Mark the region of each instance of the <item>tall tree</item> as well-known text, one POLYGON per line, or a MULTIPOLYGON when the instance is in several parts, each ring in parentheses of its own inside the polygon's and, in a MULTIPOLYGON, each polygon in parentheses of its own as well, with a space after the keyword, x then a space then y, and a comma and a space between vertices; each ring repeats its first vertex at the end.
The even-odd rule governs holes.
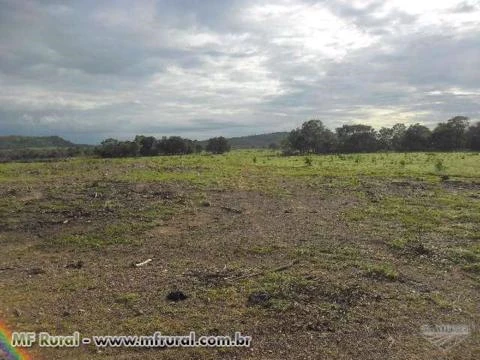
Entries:
POLYGON ((477 122, 477 123, 469 127, 467 134, 467 145, 468 149, 478 151, 480 151, 480 122, 477 122))
POLYGON ((396 123, 392 128, 393 133, 391 142, 392 150, 399 151, 402 149, 402 144, 404 136, 407 128, 406 128, 405 124, 400 123, 396 123))
POLYGON ((156 145, 156 141, 155 137, 149 136, 150 137, 141 136, 137 136, 134 141, 138 144, 139 148, 140 155, 145 156, 151 156, 158 155, 158 150, 156 145))
POLYGON ((392 142, 393 136, 393 128, 382 127, 378 132, 378 143, 379 149, 384 150, 393 150, 392 142))
POLYGON ((186 139, 182 139, 181 137, 177 136, 172 136, 167 139, 162 139, 163 145, 162 143, 162 148, 165 154, 171 155, 180 154, 187 154, 193 152, 193 146, 189 145, 186 139))
POLYGON ((230 151, 230 145, 225 137, 215 137, 209 139, 206 147, 206 151, 216 154, 221 154, 230 151))
POLYGON ((441 123, 437 125, 432 134, 432 144, 435 149, 440 150, 448 151, 455 150, 460 150, 465 148, 467 144, 467 130, 469 122, 469 118, 462 116, 457 116, 450 119, 445 123, 441 123))
POLYGON ((402 150, 411 151, 418 151, 427 150, 431 148, 431 131, 427 127, 418 123, 409 126, 406 130, 402 139, 402 150))
POLYGON ((371 126, 360 124, 356 125, 344 125, 341 127, 336 129, 339 143, 339 147, 341 151, 346 152, 373 152, 377 150, 379 146, 377 138, 377 133, 371 126))
POLYGON ((310 120, 303 123, 301 127, 293 130, 289 133, 283 146, 284 150, 288 152, 297 151, 301 153, 329 153, 335 151, 336 147, 336 138, 334 133, 325 127, 320 120, 310 120))

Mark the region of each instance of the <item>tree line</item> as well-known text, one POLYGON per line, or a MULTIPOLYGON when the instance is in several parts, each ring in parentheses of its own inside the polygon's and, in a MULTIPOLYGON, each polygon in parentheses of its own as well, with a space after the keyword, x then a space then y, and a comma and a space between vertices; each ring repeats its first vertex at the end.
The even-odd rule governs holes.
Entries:
MULTIPOLYGON (((377 131, 370 126, 361 124, 355 125, 344 125, 333 131, 329 129, 319 120, 310 120, 288 133, 281 146, 284 155, 315 153, 319 154, 328 153, 349 153, 387 151, 457 151, 461 150, 480 151, 480 122, 470 125, 468 117, 457 116, 437 125, 433 130, 421 124, 406 125, 399 123, 389 127, 383 127, 377 131)), ((79 156, 125 157, 190 154, 205 151, 212 153, 219 154, 230 151, 229 141, 223 137, 215 137, 201 142, 176 136, 157 138, 150 136, 137 135, 132 141, 121 141, 110 138, 105 140, 98 146, 83 146, 7 149, 0 149, 0 162, 17 161, 37 161, 47 159, 55 159, 79 156)), ((278 149, 277 143, 271 143, 268 148, 278 149)), ((15 137, 3 137, 9 141, 15 137)))
MULTIPOLYGON (((133 141, 121 141, 111 138, 102 141, 99 146, 95 147, 94 153, 99 156, 104 157, 124 157, 147 156, 170 155, 182 155, 202 152, 204 149, 200 142, 177 136, 165 137, 158 139, 152 136, 137 135, 133 141)), ((205 149, 208 152, 218 154, 226 152, 230 150, 230 146, 227 140, 223 137, 215 137, 208 140, 205 149)))
POLYGON ((313 153, 319 154, 328 153, 349 153, 387 151, 450 151, 469 150, 476 151, 480 150, 480 121, 470 126, 468 117, 456 116, 443 123, 440 123, 432 130, 425 126, 418 123, 409 126, 399 123, 390 127, 383 127, 377 132, 373 127, 361 124, 355 125, 344 125, 332 131, 324 126, 320 120, 311 120, 303 123, 301 127, 292 130, 282 144, 283 153, 287 155, 313 153))
POLYGON ((87 146, 75 146, 73 147, 38 148, 0 149, 0 163, 15 161, 43 161, 47 159, 61 159, 82 156, 89 156, 93 155, 93 147, 87 146))

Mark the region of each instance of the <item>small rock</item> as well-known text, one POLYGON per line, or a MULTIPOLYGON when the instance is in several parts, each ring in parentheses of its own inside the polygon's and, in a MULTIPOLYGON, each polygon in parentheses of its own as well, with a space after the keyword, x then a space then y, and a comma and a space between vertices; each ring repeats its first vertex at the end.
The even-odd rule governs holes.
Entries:
POLYGON ((67 264, 65 267, 65 268, 70 269, 80 269, 82 268, 84 264, 83 261, 79 260, 79 261, 72 263, 67 264))
POLYGON ((14 310, 13 312, 16 317, 20 317, 22 315, 22 311, 18 309, 14 309, 14 310))
POLYGON ((180 291, 172 291, 174 292, 170 292, 166 297, 166 299, 172 301, 176 302, 179 301, 183 301, 187 299, 189 297, 180 291))
POLYGON ((44 269, 37 267, 35 267, 30 269, 26 272, 30 275, 35 275, 44 274, 46 271, 44 269))
POLYGON ((210 328, 207 332, 209 336, 210 335, 216 336, 220 335, 220 330, 217 328, 213 328, 211 330, 210 328))
POLYGON ((259 305, 264 305, 268 304, 268 303, 271 298, 270 294, 269 294, 265 292, 255 292, 249 295, 247 304, 250 306, 259 305))

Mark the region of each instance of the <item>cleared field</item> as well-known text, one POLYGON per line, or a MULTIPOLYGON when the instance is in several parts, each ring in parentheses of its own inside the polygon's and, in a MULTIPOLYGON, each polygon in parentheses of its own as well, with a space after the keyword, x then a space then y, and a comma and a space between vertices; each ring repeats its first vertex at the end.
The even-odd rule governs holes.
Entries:
POLYGON ((232 335, 236 330, 253 337, 252 348, 197 349, 101 349, 89 345, 76 349, 30 349, 34 359, 321 359, 427 359, 444 356, 449 359, 480 359, 479 313, 480 297, 480 155, 476 153, 430 153, 337 155, 302 157, 282 157, 268 151, 235 151, 220 156, 202 155, 123 159, 74 159, 59 162, 0 164, 0 319, 14 331, 43 331, 66 335, 78 330, 82 336, 103 335, 149 335, 157 331, 170 335, 183 335, 193 331, 202 335, 232 335), (443 324, 468 325, 472 332, 465 340, 445 351, 422 336, 421 326, 443 324), (166 299, 168 292, 181 290, 188 298, 174 303, 166 299), (139 268, 132 265, 148 259, 153 261, 139 268))

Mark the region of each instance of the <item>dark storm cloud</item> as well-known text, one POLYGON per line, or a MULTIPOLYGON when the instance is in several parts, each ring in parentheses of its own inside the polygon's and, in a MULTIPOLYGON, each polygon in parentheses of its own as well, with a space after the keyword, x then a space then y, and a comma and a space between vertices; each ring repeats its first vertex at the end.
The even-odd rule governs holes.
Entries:
POLYGON ((60 134, 75 140, 95 142, 110 136, 126 138, 142 133, 159 136, 176 134, 199 138, 215 135, 237 135, 290 129, 311 117, 321 118, 328 126, 335 127, 348 122, 363 121, 377 126, 388 125, 397 121, 433 123, 457 114, 479 119, 480 77, 480 10, 477 1, 460 2, 444 0, 430 6, 418 1, 283 0, 279 1, 252 0, 110 1, 68 1, 0 0, 0 134, 60 134))

